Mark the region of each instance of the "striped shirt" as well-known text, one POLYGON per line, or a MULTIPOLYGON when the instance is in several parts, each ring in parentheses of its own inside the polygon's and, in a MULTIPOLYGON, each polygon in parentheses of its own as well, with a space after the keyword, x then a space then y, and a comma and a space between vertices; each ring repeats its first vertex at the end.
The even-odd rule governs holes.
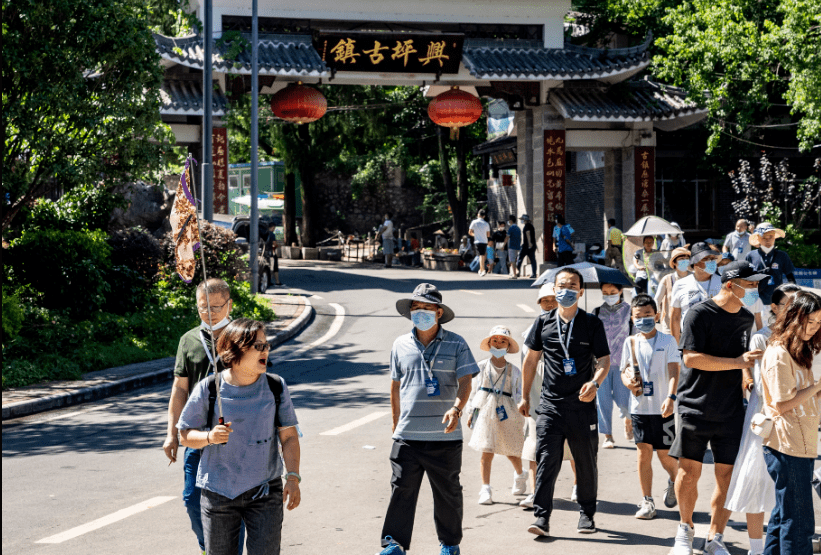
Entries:
POLYGON ((479 368, 465 340, 460 336, 440 326, 437 335, 425 348, 417 338, 414 330, 397 338, 392 346, 390 365, 392 380, 400 382, 400 417, 392 439, 434 441, 463 440, 461 422, 451 434, 444 434, 445 425, 441 423, 444 415, 455 403, 458 387, 458 379, 467 376, 474 376, 479 372, 479 368), (427 396, 426 382, 429 369, 438 381, 440 394, 432 397, 427 396))

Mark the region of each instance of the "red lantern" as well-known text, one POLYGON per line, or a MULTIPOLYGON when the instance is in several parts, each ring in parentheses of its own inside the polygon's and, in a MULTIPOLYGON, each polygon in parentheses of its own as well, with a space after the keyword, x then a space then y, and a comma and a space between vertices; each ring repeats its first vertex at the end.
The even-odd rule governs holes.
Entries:
POLYGON ((457 128, 469 125, 477 121, 483 112, 481 101, 477 97, 454 86, 451 90, 438 94, 431 102, 428 107, 428 114, 432 121, 438 125, 450 128, 457 128))
POLYGON ((295 84, 291 84, 277 92, 271 99, 271 109, 276 116, 288 122, 300 124, 313 122, 321 118, 327 112, 327 101, 323 94, 315 88, 304 86, 300 81, 295 84))

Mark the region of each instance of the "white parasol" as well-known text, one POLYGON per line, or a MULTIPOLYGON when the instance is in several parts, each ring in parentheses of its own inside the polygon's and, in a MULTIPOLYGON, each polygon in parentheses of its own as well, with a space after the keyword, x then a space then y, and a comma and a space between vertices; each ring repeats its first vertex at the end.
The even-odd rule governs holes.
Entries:
POLYGON ((646 216, 637 221, 629 230, 623 233, 624 236, 631 237, 655 236, 668 234, 677 235, 681 234, 681 230, 678 227, 674 226, 662 218, 657 216, 646 216))

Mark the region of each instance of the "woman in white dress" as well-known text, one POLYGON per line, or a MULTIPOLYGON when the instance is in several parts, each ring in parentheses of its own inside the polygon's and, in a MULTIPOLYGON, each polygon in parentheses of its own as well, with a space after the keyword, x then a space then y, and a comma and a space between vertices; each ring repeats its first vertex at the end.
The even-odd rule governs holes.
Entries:
MULTIPOLYGON (((744 427, 740 448, 734 467, 725 505, 726 510, 746 513, 748 534, 750 541, 750 550, 747 555, 760 555, 764 547, 763 527, 765 512, 772 511, 775 505, 775 486, 767 470, 762 447, 762 438, 751 431, 750 424, 752 417, 763 410, 762 383, 760 368, 760 361, 756 361, 752 380, 745 378, 745 387, 750 390, 750 397, 745 416, 744 427)), ((770 324, 774 321, 779 313, 789 305, 794 294, 802 289, 798 285, 787 283, 777 288, 772 297, 770 324)), ((752 336, 749 350, 759 349, 764 350, 772 333, 770 327, 766 326, 752 336)))

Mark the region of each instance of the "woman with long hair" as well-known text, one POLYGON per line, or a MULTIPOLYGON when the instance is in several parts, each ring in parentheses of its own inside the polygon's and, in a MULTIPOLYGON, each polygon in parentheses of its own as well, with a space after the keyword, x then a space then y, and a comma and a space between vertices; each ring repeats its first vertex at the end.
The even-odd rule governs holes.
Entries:
POLYGON ((767 469, 775 484, 776 501, 768 526, 763 555, 804 555, 812 552, 812 537, 815 531, 811 484, 814 461, 818 454, 818 398, 821 391, 821 381, 815 382, 811 369, 813 357, 821 351, 821 297, 805 290, 797 293, 788 307, 779 313, 767 348, 761 362, 765 414, 773 420, 772 430, 762 443, 767 469))

